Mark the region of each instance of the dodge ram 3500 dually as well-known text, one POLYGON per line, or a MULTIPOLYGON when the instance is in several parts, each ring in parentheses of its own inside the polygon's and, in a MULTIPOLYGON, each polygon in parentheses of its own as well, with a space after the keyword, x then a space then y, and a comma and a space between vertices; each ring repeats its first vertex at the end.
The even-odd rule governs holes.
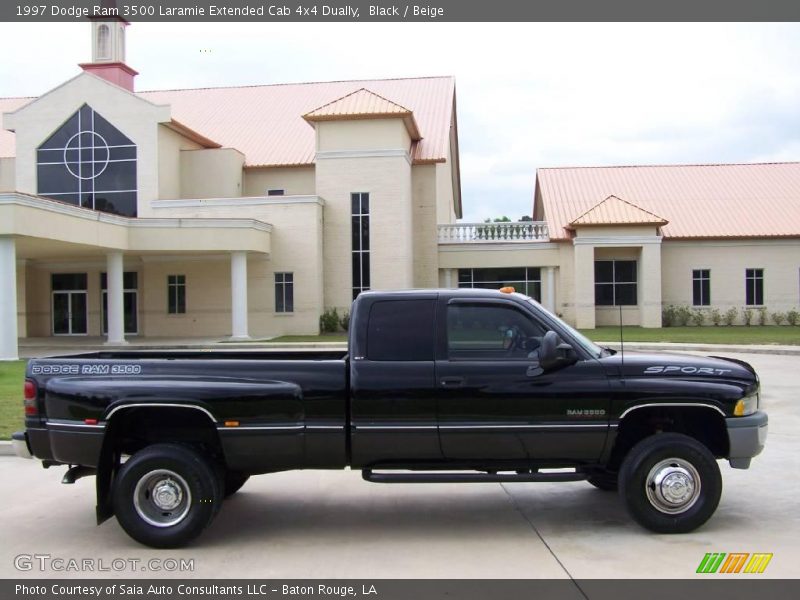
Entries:
POLYGON ((196 537, 211 522, 224 500, 254 475, 294 469, 359 469, 367 481, 387 483, 452 482, 545 482, 585 480, 603 490, 618 490, 631 516, 644 527, 663 534, 693 531, 711 517, 719 502, 722 485, 717 459, 726 458, 733 468, 747 468, 766 443, 767 415, 759 409, 759 379, 750 364, 732 359, 671 354, 621 353, 596 345, 528 297, 508 290, 449 289, 361 293, 353 304, 348 351, 105 351, 29 361, 24 385, 25 431, 12 435, 18 455, 41 458, 45 466, 69 465, 63 481, 68 484, 85 475, 96 475, 98 524, 113 515, 132 538, 154 547, 177 547, 196 537))

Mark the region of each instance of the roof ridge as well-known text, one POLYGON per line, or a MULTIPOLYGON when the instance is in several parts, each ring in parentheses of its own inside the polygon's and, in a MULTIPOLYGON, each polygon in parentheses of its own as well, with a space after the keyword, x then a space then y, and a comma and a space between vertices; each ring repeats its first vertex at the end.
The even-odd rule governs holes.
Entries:
POLYGON ((535 170, 558 170, 601 169, 625 169, 673 167, 687 167, 738 166, 756 166, 779 165, 789 165, 800 164, 800 161, 765 161, 761 162, 744 162, 722 163, 674 163, 668 164, 664 163, 660 164, 618 165, 596 165, 547 167, 539 167, 535 170))
POLYGON ((429 79, 455 79, 454 75, 442 75, 438 76, 398 77, 363 79, 352 79, 317 81, 272 83, 266 84, 249 84, 225 86, 210 86, 192 87, 160 89, 140 90, 134 93, 147 93, 189 91, 212 90, 261 88, 268 87, 280 87, 343 83, 361 83, 391 81, 407 81, 429 79))

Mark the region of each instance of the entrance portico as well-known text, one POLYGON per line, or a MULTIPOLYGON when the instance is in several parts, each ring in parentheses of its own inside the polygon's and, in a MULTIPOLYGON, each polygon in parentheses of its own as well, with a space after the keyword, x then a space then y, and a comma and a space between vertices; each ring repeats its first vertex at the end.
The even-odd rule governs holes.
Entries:
POLYGON ((590 329, 600 326, 619 324, 621 315, 623 325, 636 325, 653 328, 661 327, 661 241, 660 228, 669 223, 664 219, 615 196, 610 196, 572 221, 569 228, 574 231, 573 246, 575 285, 575 323, 577 328, 590 329))
POLYGON ((169 335, 162 321, 171 317, 187 322, 207 317, 186 314, 185 278, 211 277, 216 290, 207 292, 216 314, 228 313, 228 325, 218 324, 217 328, 238 339, 248 338, 248 256, 269 260, 272 225, 252 219, 132 219, 67 205, 47 199, 16 193, 7 193, 0 197, 0 360, 16 360, 18 335, 98 335, 105 330, 107 344, 125 344, 126 320, 130 321, 132 310, 140 333, 156 335, 169 335), (181 272, 182 284, 176 286, 178 303, 167 308, 167 272, 181 272), (226 261, 230 266, 230 289, 227 301, 217 293, 226 261), (130 273, 137 289, 129 290, 125 282, 130 273))

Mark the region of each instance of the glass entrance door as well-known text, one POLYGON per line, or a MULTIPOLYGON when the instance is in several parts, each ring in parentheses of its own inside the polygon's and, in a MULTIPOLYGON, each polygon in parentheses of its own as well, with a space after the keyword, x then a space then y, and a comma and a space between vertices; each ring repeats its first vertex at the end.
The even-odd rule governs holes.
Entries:
POLYGON ((87 294, 87 275, 83 273, 53 273, 51 277, 52 303, 52 330, 54 335, 86 335, 88 331, 87 326, 88 321, 87 314, 88 309, 87 294))
POLYGON ((87 291, 53 291, 53 335, 87 335, 87 291))

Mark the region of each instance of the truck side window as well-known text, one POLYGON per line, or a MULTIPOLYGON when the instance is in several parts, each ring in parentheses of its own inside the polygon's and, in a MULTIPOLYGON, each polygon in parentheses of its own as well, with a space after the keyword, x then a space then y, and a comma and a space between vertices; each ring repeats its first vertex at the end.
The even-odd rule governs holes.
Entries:
POLYGON ((491 359, 506 360, 510 358, 525 359, 535 354, 546 331, 544 327, 522 312, 511 307, 489 304, 477 305, 453 304, 447 308, 447 325, 448 357, 452 360, 476 359, 481 360, 491 359))
POLYGON ((375 361, 432 361, 434 357, 434 328, 435 300, 390 300, 375 302, 370 308, 367 337, 367 359, 375 361))

